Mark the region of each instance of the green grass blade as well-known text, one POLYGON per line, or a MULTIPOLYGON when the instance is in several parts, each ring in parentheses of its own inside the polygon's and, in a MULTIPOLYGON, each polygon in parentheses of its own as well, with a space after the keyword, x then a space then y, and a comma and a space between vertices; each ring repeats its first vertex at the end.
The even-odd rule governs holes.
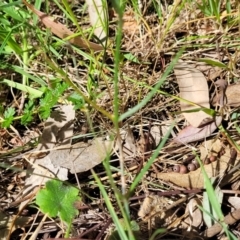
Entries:
POLYGON ((48 84, 39 77, 31 75, 33 74, 28 73, 21 68, 21 67, 15 65, 11 65, 13 66, 10 66, 14 71, 22 75, 24 75, 35 82, 41 85, 42 86, 48 86, 46 85, 48 84))
POLYGON ((166 79, 169 74, 172 70, 175 65, 182 54, 183 50, 182 48, 176 55, 176 56, 170 64, 159 81, 156 85, 148 94, 140 103, 125 113, 123 114, 119 117, 119 121, 121 121, 128 117, 129 117, 138 111, 146 105, 157 92, 160 87, 166 79))
POLYGON ((228 236, 230 235, 230 231, 229 231, 227 226, 225 222, 224 224, 224 216, 222 212, 221 207, 218 201, 218 199, 216 195, 212 184, 206 172, 203 164, 199 157, 198 157, 196 153, 195 154, 197 159, 200 165, 201 170, 204 177, 204 182, 205 188, 207 192, 210 203, 216 214, 219 220, 219 222, 223 228, 225 232, 227 235, 228 236))
POLYGON ((96 175, 94 171, 92 171, 92 173, 95 179, 102 194, 105 201, 105 203, 115 224, 118 231, 119 235, 120 236, 122 240, 128 240, 128 238, 123 228, 123 227, 120 222, 115 210, 112 205, 112 204, 104 187, 97 175, 96 175))
POLYGON ((1 82, 6 84, 10 87, 12 87, 28 93, 29 93, 30 97, 34 98, 38 98, 42 96, 43 92, 33 88, 27 86, 20 83, 15 82, 7 79, 5 79, 1 82))
POLYGON ((131 195, 136 187, 137 187, 138 183, 142 180, 143 177, 151 166, 159 154, 159 152, 164 146, 169 137, 172 130, 174 126, 174 124, 172 124, 169 129, 167 133, 162 140, 159 145, 156 149, 152 155, 149 160, 140 172, 136 177, 130 187, 129 192, 128 194, 131 195))

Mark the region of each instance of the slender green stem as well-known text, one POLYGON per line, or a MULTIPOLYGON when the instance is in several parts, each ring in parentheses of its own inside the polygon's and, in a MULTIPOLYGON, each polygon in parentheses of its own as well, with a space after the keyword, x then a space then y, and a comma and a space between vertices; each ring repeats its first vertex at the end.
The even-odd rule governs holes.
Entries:
POLYGON ((183 49, 181 49, 176 55, 176 56, 170 64, 159 81, 156 85, 148 94, 139 104, 135 106, 131 109, 128 111, 124 113, 119 117, 119 121, 121 121, 128 117, 132 115, 139 110, 145 106, 159 90, 160 87, 166 79, 169 74, 170 73, 177 62, 180 56, 182 55, 183 49))
POLYGON ((64 238, 69 238, 72 224, 72 222, 67 224, 67 229, 64 235, 64 238))
POLYGON ((151 166, 159 154, 159 152, 163 147, 168 139, 171 132, 173 128, 174 124, 172 124, 172 125, 157 148, 152 155, 149 160, 144 167, 136 177, 130 187, 128 194, 128 196, 131 196, 138 184, 142 179, 144 175, 148 170, 151 166))
MULTIPOLYGON (((28 48, 27 33, 25 29, 23 29, 23 69, 26 73, 27 72, 28 64, 28 59, 29 55, 28 52, 28 48)), ((22 82, 23 85, 29 85, 28 81, 28 77, 25 75, 23 75, 22 82)))
MULTIPOLYGON (((113 222, 114 222, 118 230, 119 236, 120 234, 121 239, 126 240, 128 239, 124 230, 119 221, 119 219, 112 205, 105 189, 104 188, 104 187, 100 180, 93 170, 91 170, 94 177, 98 185, 105 200, 105 202, 107 206, 112 218, 113 218, 113 222)), ((116 198, 117 201, 121 211, 122 209, 123 211, 122 206, 119 198, 120 193, 118 194, 116 194, 119 191, 116 189, 114 189, 115 194, 116 198)), ((127 229, 130 231, 132 231, 130 226, 128 226, 130 224, 128 224, 129 222, 125 215, 126 214, 123 214, 123 215, 125 222, 127 225, 127 229)), ((108 163, 104 165, 107 172, 107 174, 109 170, 110 172, 109 178, 111 176, 111 172, 109 166, 106 165, 110 165, 108 163)), ((113 184, 113 179, 108 179, 112 186, 113 184)), ((121 213, 124 213, 124 210, 123 212, 121 213)), ((134 238, 129 238, 132 239, 134 238)))
MULTIPOLYGON (((125 3, 124 3, 120 1, 119 5, 118 18, 118 23, 116 41, 115 58, 114 56, 115 61, 114 70, 114 100, 113 98, 114 114, 113 122, 114 124, 115 130, 117 133, 117 140, 120 151, 120 170, 121 174, 122 192, 123 196, 122 199, 125 211, 126 212, 122 212, 124 217, 126 213, 128 230, 129 237, 133 236, 132 230, 130 224, 130 216, 129 205, 128 201, 125 196, 126 192, 125 184, 124 167, 124 163, 121 139, 119 128, 119 77, 120 61, 121 57, 120 56, 122 35, 123 19, 123 15, 125 7, 125 3)), ((120 201, 119 206, 121 206, 121 202, 120 201)))

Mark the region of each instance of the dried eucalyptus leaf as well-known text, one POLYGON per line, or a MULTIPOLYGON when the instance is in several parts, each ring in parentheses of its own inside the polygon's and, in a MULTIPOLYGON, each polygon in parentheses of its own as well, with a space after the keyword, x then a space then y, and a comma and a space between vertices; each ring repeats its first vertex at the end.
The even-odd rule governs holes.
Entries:
MULTIPOLYGON (((49 158, 49 155, 46 155, 48 151, 52 151, 58 141, 64 141, 69 145, 70 140, 73 134, 73 121, 75 117, 75 111, 72 105, 62 105, 58 107, 58 109, 53 111, 50 117, 46 120, 44 128, 43 133, 40 139, 40 142, 36 150, 30 154, 30 158, 35 159, 34 163, 28 169, 29 172, 33 172, 26 178, 25 185, 23 191, 23 196, 28 193, 32 191, 36 186, 40 186, 45 184, 45 182, 49 180, 49 177, 57 177, 63 181, 68 179, 68 170, 60 166, 56 167, 54 166, 49 158)), ((20 209, 25 206, 26 202, 24 200, 20 205, 20 209)))
POLYGON ((235 196, 231 196, 228 198, 228 202, 236 209, 240 209, 240 197, 235 196))
MULTIPOLYGON (((186 63, 177 63, 174 69, 174 72, 176 76, 180 91, 180 98, 187 100, 200 106, 206 108, 210 108, 209 99, 209 92, 207 83, 206 79, 202 73, 197 69, 190 66, 186 63)), ((204 119, 208 118, 212 118, 212 117, 200 109, 199 111, 188 112, 182 113, 186 119, 191 125, 195 127, 199 127, 204 119)), ((201 107, 185 102, 186 101, 180 101, 182 112, 196 109, 201 107)))
MULTIPOLYGON (((228 85, 226 91, 225 90, 226 103, 228 106, 235 107, 239 107, 240 105, 240 101, 239 97, 240 93, 240 84, 234 84, 232 85, 228 85)), ((217 95, 213 98, 212 103, 215 106, 218 102, 219 96, 217 95)))
POLYGON ((191 198, 187 205, 185 211, 185 213, 187 216, 183 222, 182 221, 183 228, 187 228, 189 232, 193 228, 197 228, 201 226, 202 225, 203 217, 202 211, 197 207, 202 205, 199 199, 195 198, 192 199, 191 198))
MULTIPOLYGON (((24 4, 36 14, 41 22, 54 34, 58 36, 59 38, 63 39, 69 36, 75 35, 74 34, 74 32, 73 32, 64 25, 59 22, 51 20, 53 19, 45 13, 38 10, 32 5, 30 4, 26 1, 24 1, 24 4)), ((98 51, 103 50, 103 47, 100 45, 89 41, 79 36, 77 36, 70 38, 68 41, 73 44, 85 49, 90 49, 94 51, 98 51)))
POLYGON ((222 118, 221 116, 217 116, 215 121, 212 122, 202 127, 197 128, 190 125, 181 130, 178 134, 177 137, 174 138, 173 141, 181 144, 186 144, 192 142, 201 140, 211 135, 217 128, 221 123, 222 122, 222 118))
MULTIPOLYGON (((178 186, 191 189, 196 188, 204 188, 204 177, 202 173, 200 168, 197 169, 197 170, 184 174, 174 172, 164 173, 152 174, 152 176, 154 176, 164 181, 170 182, 178 186)), ((205 170, 209 178, 217 176, 222 177, 224 174, 228 166, 228 164, 230 153, 230 148, 228 145, 225 149, 225 154, 221 156, 222 157, 218 160, 214 162, 207 165, 204 165, 205 170)))
POLYGON ((77 144, 77 146, 69 147, 64 149, 56 150, 51 151, 49 155, 48 155, 52 162, 54 166, 59 166, 70 169, 71 173, 77 173, 86 171, 101 163, 112 151, 113 147, 114 141, 110 140, 104 140, 100 137, 92 140, 89 144, 83 143, 77 144))

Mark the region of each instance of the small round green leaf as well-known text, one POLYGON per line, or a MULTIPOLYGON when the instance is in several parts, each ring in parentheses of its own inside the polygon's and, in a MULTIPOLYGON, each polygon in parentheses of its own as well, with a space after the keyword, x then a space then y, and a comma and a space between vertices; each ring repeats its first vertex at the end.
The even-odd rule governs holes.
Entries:
POLYGON ((69 224, 70 224, 72 220, 78 213, 77 209, 74 208, 74 203, 78 200, 79 200, 78 194, 79 190, 75 188, 70 186, 62 185, 64 184, 60 181, 54 180, 51 180, 46 183, 46 188, 39 191, 36 197, 36 203, 40 208, 43 213, 47 214, 51 217, 55 217, 58 216, 62 219, 61 220, 69 224))

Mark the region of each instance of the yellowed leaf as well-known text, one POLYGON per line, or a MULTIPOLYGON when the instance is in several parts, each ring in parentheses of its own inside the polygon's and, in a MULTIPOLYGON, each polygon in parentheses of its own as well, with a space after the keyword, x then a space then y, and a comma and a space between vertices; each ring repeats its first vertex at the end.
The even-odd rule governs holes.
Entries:
MULTIPOLYGON (((197 105, 195 105, 182 101, 180 102, 182 111, 187 111, 203 107, 206 108, 210 108, 209 99, 209 94, 207 82, 203 74, 197 69, 190 66, 186 63, 179 62, 181 63, 176 64, 175 69, 174 67, 174 72, 176 76, 180 91, 180 97, 197 105)), ((205 118, 211 119, 212 117, 201 110, 197 111, 184 113, 183 114, 187 121, 194 127, 199 127, 205 118)))

